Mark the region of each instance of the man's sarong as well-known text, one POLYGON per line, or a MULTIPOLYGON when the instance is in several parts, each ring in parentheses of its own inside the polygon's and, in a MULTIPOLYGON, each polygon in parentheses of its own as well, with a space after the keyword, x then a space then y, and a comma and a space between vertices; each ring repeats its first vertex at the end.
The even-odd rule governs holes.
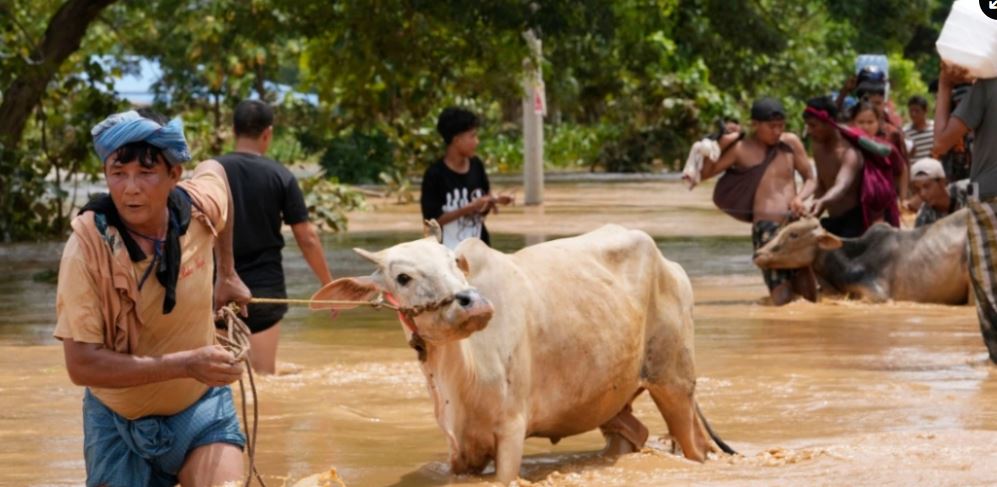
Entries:
MULTIPOLYGON (((772 221, 760 220, 753 223, 752 232, 752 240, 754 252, 758 250, 770 241, 776 236, 783 225, 778 222, 772 221)), ((791 281, 799 270, 771 269, 761 269, 764 281, 770 291, 783 283, 791 281)))
POLYGON ((211 387, 194 405, 173 416, 148 416, 132 421, 119 415, 100 402, 89 390, 85 390, 83 403, 84 437, 84 455, 88 487, 173 486, 178 483, 178 475, 189 453, 198 447, 216 443, 227 443, 243 448, 246 443, 235 412, 230 387, 211 387))
POLYGON ((997 335, 994 330, 997 323, 997 199, 982 201, 971 199, 967 203, 970 210, 968 226, 968 243, 969 269, 983 340, 989 352, 990 359, 997 364, 997 335))

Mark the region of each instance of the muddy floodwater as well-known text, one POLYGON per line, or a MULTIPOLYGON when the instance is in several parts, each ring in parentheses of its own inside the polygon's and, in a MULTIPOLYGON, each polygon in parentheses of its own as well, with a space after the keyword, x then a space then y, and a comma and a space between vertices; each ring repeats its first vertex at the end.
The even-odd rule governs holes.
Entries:
MULTIPOLYGON (((555 446, 542 439, 528 439, 521 484, 560 486, 605 485, 997 485, 997 369, 987 361, 973 308, 899 303, 876 305, 852 302, 795 303, 779 309, 765 306, 762 279, 751 263, 748 227, 709 210, 709 189, 688 194, 672 182, 555 186, 544 210, 515 208, 494 218, 495 246, 508 252, 547 238, 594 228, 601 222, 620 221, 654 233, 663 255, 682 264, 692 278, 696 296, 697 396, 704 412, 718 433, 741 454, 693 464, 671 453, 665 424, 646 394, 635 403, 635 412, 653 435, 645 451, 609 460, 594 455, 604 444, 598 431, 565 439, 555 446)), ((416 361, 393 314, 369 310, 348 311, 332 322, 327 315, 293 308, 284 323, 279 358, 281 374, 258 382, 261 413, 257 462, 269 485, 290 485, 334 468, 347 485, 482 485, 488 478, 449 476, 446 443, 432 415, 432 404, 416 361)), ((61 243, 0 245, 0 485, 82 485, 83 477, 81 407, 82 389, 69 383, 60 345, 52 338, 55 287, 43 277, 57 266, 61 243)), ((417 237, 414 206, 385 205, 370 213, 353 214, 355 233, 324 238, 334 275, 363 274, 372 270, 349 250, 354 246, 376 249, 417 237)), ((284 253, 291 296, 307 296, 315 289, 313 279, 292 239, 284 253)))

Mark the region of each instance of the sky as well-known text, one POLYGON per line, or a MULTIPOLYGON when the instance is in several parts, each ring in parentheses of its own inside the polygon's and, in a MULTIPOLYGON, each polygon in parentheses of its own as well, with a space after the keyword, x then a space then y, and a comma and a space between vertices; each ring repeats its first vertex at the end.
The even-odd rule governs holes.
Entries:
MULTIPOLYGON (((150 87, 163 75, 158 63, 152 60, 140 59, 138 73, 134 74, 129 74, 115 80, 114 89, 118 95, 135 105, 141 106, 152 104, 154 96, 150 87)), ((277 92, 282 97, 293 91, 291 87, 286 85, 267 83, 267 88, 277 92)), ((318 98, 315 94, 293 93, 297 96, 313 104, 318 104, 318 98)), ((250 97, 257 98, 255 91, 250 97)))
POLYGON ((121 78, 115 80, 114 89, 119 95, 136 105, 147 105, 152 103, 154 96, 151 90, 151 85, 160 78, 162 74, 158 63, 142 58, 139 62, 139 73, 135 75, 126 75, 121 78))

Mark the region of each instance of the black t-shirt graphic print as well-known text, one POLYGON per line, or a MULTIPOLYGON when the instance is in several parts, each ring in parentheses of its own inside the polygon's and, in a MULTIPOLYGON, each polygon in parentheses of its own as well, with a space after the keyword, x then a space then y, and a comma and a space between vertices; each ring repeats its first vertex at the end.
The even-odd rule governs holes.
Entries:
MULTIPOLYGON (((437 219, 443 214, 465 207, 477 198, 490 193, 490 186, 483 162, 478 157, 470 158, 469 170, 464 174, 454 172, 440 159, 426 170, 422 183, 421 202, 422 215, 425 220, 437 219)), ((476 237, 490 245, 490 240, 482 215, 474 214, 464 216, 442 226, 445 245, 453 250, 462 240, 476 237)))

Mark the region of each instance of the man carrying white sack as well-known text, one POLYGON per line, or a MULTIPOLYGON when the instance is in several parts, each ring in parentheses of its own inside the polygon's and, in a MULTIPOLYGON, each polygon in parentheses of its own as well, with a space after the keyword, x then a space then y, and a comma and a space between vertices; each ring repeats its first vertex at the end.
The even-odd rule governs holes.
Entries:
POLYGON ((997 271, 997 235, 994 230, 997 226, 997 78, 976 79, 969 93, 949 116, 952 88, 962 81, 967 80, 968 74, 964 69, 943 64, 938 86, 934 132, 935 138, 933 153, 945 153, 962 139, 971 129, 975 134, 972 163, 970 173, 968 238, 969 244, 969 270, 975 297, 981 332, 991 360, 997 364, 997 271))

